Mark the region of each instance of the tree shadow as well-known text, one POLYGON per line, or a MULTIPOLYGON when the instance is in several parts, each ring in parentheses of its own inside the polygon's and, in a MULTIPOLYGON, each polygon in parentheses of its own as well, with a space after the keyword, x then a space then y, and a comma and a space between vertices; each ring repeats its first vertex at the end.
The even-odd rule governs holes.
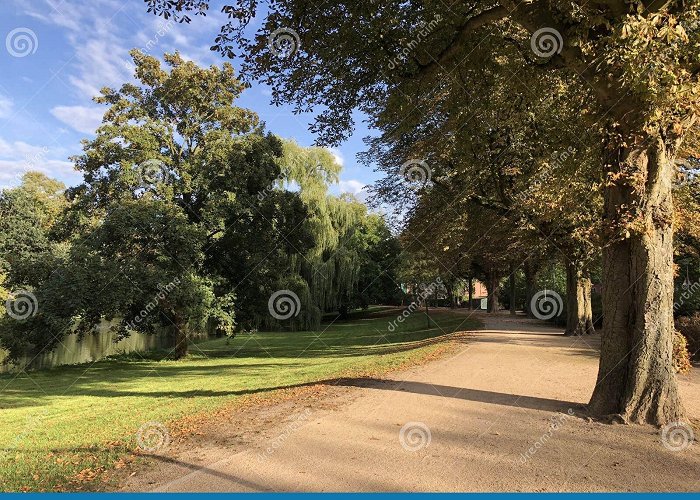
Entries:
MULTIPOLYGON (((363 378, 335 378, 296 384, 281 385, 228 391, 202 390, 162 391, 153 391, 143 392, 113 389, 113 388, 76 387, 66 396, 88 396, 109 398, 126 397, 181 398, 239 396, 322 385, 353 387, 387 390, 447 398, 452 398, 498 405, 533 409, 554 412, 567 412, 571 409, 576 413, 585 407, 582 403, 530 396, 520 395, 418 382, 414 381, 401 381, 362 377, 363 378)), ((31 406, 32 401, 27 401, 27 406, 31 406)))
POLYGON ((175 484, 193 474, 201 473, 219 478, 232 483, 249 488, 256 491, 269 491, 271 490, 261 484, 246 480, 228 473, 208 467, 194 464, 166 456, 153 454, 141 454, 141 456, 164 463, 189 469, 190 471, 182 476, 166 483, 159 487, 156 491, 166 489, 170 485, 175 484))
POLYGON ((352 379, 335 379, 331 384, 352 387, 359 387, 383 390, 387 390, 448 398, 452 398, 498 405, 540 410, 551 412, 579 412, 586 406, 579 402, 565 401, 540 397, 520 395, 490 391, 433 384, 414 381, 401 381, 370 378, 356 378, 352 379))

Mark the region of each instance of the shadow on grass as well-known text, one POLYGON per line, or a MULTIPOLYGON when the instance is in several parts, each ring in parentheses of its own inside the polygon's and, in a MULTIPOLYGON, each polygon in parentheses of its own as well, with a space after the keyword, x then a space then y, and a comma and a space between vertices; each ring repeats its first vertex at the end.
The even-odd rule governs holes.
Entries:
POLYGON ((239 347, 223 348, 218 346, 199 348, 192 352, 192 357, 213 358, 247 357, 252 354, 259 356, 267 354, 275 358, 294 358, 299 359, 321 357, 351 357, 389 354, 403 352, 448 341, 466 343, 472 334, 465 332, 447 333, 443 334, 439 329, 436 334, 434 329, 395 335, 386 335, 379 338, 375 335, 353 336, 352 340, 359 343, 339 345, 320 336, 310 339, 307 347, 300 346, 296 343, 263 345, 259 340, 251 342, 245 337, 236 340, 244 344, 239 347))
MULTIPOLYGON (((45 398, 84 396, 104 397, 189 398, 239 396, 318 384, 336 385, 341 384, 362 386, 374 382, 386 389, 389 382, 364 379, 337 379, 293 385, 271 385, 238 390, 193 389, 177 391, 177 384, 173 384, 173 390, 135 390, 131 387, 118 388, 123 383, 132 383, 154 374, 164 378, 234 376, 239 372, 243 375, 263 377, 282 369, 298 369, 308 365, 302 358, 325 357, 329 358, 356 357, 398 353, 449 341, 465 344, 475 342, 525 343, 529 345, 548 347, 563 336, 524 340, 462 332, 430 337, 431 330, 397 335, 404 342, 375 345, 341 345, 329 346, 322 342, 303 349, 298 344, 281 345, 276 338, 277 347, 246 352, 244 348, 227 351, 220 345, 194 355, 185 361, 160 363, 111 360, 96 363, 85 370, 84 366, 63 367, 30 375, 34 379, 39 375, 42 391, 32 390, 36 380, 18 379, 17 384, 8 384, 0 398, 0 408, 10 408, 40 406, 45 398), (266 362, 255 362, 254 357, 272 355, 266 362), (290 362, 290 358, 298 358, 299 362, 290 362), (406 337, 419 337, 409 342, 406 337), (211 357, 211 363, 204 362, 211 357)), ((496 404, 528 405, 532 407, 550 404, 548 409, 558 411, 569 403, 548 401, 526 396, 500 395, 476 390, 430 386, 420 386, 413 382, 405 382, 400 390, 411 389, 417 393, 479 400, 496 404)), ((571 346, 568 350, 571 355, 597 355, 594 350, 571 346)), ((371 339, 370 335, 351 339, 356 342, 371 339)), ((279 338, 280 334, 272 334, 279 338)))
MULTIPOLYGON (((265 376, 279 370, 298 369, 308 365, 303 358, 339 358, 384 355, 408 351, 445 342, 468 343, 469 333, 457 333, 430 337, 432 331, 425 330, 396 336, 391 339, 401 338, 404 342, 373 345, 361 344, 328 346, 325 342, 319 340, 317 349, 312 342, 306 347, 301 344, 277 345, 277 347, 225 350, 220 346, 215 346, 210 350, 199 348, 189 358, 178 362, 157 362, 146 360, 131 361, 120 357, 101 361, 93 364, 66 366, 21 375, 15 379, 9 380, 0 396, 0 409, 41 406, 46 398, 89 396, 110 398, 115 397, 183 398, 238 396, 300 386, 266 386, 240 390, 213 390, 205 389, 177 390, 177 383, 172 384, 175 390, 133 390, 133 385, 141 379, 154 375, 165 379, 183 377, 215 377, 221 375, 234 376, 238 373, 248 376, 265 376), (132 386, 120 391, 119 386, 126 383, 132 386), (270 357, 263 362, 256 362, 254 358, 270 357), (419 340, 408 340, 413 337, 419 340)), ((370 335, 351 338, 356 342, 378 340, 370 335)))
POLYGON ((75 395, 111 398, 119 397, 138 396, 157 398, 177 398, 239 396, 282 390, 316 386, 320 385, 364 388, 403 392, 446 398, 452 398, 497 405, 539 410, 553 412, 567 412, 570 408, 577 412, 582 408, 582 403, 537 397, 458 387, 432 384, 413 381, 389 380, 364 377, 360 378, 335 378, 296 384, 281 385, 240 390, 224 391, 199 390, 183 391, 169 391, 137 392, 108 389, 80 388, 70 394, 75 395))

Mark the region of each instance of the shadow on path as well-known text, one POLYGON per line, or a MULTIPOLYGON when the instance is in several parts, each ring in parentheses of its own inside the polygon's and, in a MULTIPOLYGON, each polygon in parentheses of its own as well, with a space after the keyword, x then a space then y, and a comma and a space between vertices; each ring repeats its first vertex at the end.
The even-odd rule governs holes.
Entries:
MULTIPOLYGON (((180 478, 181 479, 188 477, 199 472, 204 473, 210 476, 214 476, 239 485, 258 491, 269 491, 269 489, 260 484, 250 481, 241 478, 209 467, 197 465, 165 456, 149 454, 144 456, 158 461, 183 467, 190 469, 190 472, 180 478)), ((169 488, 168 486, 178 482, 178 478, 159 487, 156 491, 169 488)))
POLYGON ((471 401, 507 406, 555 412, 567 412, 570 408, 577 412, 585 407, 582 403, 530 396, 510 394, 506 393, 433 384, 411 381, 402 381, 366 378, 359 378, 355 379, 339 379, 331 382, 335 385, 407 392, 418 394, 461 399, 471 401))

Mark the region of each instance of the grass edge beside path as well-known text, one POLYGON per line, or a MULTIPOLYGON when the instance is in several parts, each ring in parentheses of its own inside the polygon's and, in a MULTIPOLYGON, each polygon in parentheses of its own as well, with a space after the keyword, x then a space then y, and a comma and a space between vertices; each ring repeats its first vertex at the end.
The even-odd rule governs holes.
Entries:
POLYGON ((86 367, 80 365, 30 373, 18 379, 0 398, 0 412, 11 418, 2 440, 6 444, 0 452, 0 491, 88 491, 111 489, 145 456, 138 449, 134 431, 140 423, 155 422, 164 424, 173 445, 195 434, 202 422, 252 406, 275 404, 304 390, 318 390, 318 383, 332 379, 377 376, 429 362, 451 352, 462 337, 451 333, 478 329, 481 323, 450 311, 437 311, 432 315, 440 327, 427 329, 425 316, 416 312, 394 333, 384 330, 392 316, 370 317, 325 326, 325 332, 263 332, 252 338, 237 338, 229 348, 222 338, 197 345, 185 361, 143 361, 105 360, 86 367), (60 381, 77 371, 80 375, 66 393, 60 381))

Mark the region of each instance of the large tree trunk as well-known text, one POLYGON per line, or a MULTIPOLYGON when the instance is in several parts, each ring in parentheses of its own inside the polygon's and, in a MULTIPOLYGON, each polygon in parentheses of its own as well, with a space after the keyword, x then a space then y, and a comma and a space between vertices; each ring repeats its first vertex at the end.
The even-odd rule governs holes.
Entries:
POLYGON ((613 171, 605 193, 605 222, 613 229, 614 241, 603 250, 603 289, 604 319, 601 354, 597 383, 589 405, 591 413, 598 416, 614 415, 626 421, 661 425, 682 419, 683 413, 672 361, 673 323, 673 273, 672 222, 673 218, 672 191, 673 166, 662 138, 657 135, 642 145, 633 138, 627 140, 628 148, 620 147, 614 152, 619 163, 612 165, 613 171), (635 222, 634 228, 629 225, 630 216, 635 222))
POLYGON ((583 335, 595 333, 593 324, 591 298, 591 280, 584 272, 581 265, 575 262, 566 262, 567 304, 567 321, 565 334, 570 336, 583 335))
POLYGON ((509 284, 509 300, 510 302, 509 307, 510 311, 510 315, 516 315, 516 291, 515 272, 516 272, 515 268, 512 264, 510 267, 509 284))
POLYGON ((489 271, 487 275, 487 282, 486 284, 488 297, 487 298, 487 312, 491 313, 495 313, 499 311, 499 303, 498 296, 500 288, 500 278, 498 274, 494 271, 489 271))
POLYGON ((525 280, 525 309, 526 313, 529 318, 535 318, 530 306, 532 299, 536 293, 537 279, 537 271, 534 265, 529 260, 524 263, 523 269, 525 280))
POLYGON ((468 281, 468 310, 472 310, 473 306, 472 307, 473 295, 473 278, 469 276, 468 281))
POLYGON ((175 313, 173 316, 173 325, 172 325, 175 344, 171 355, 176 359, 180 359, 184 357, 188 354, 187 322, 179 314, 175 313))

